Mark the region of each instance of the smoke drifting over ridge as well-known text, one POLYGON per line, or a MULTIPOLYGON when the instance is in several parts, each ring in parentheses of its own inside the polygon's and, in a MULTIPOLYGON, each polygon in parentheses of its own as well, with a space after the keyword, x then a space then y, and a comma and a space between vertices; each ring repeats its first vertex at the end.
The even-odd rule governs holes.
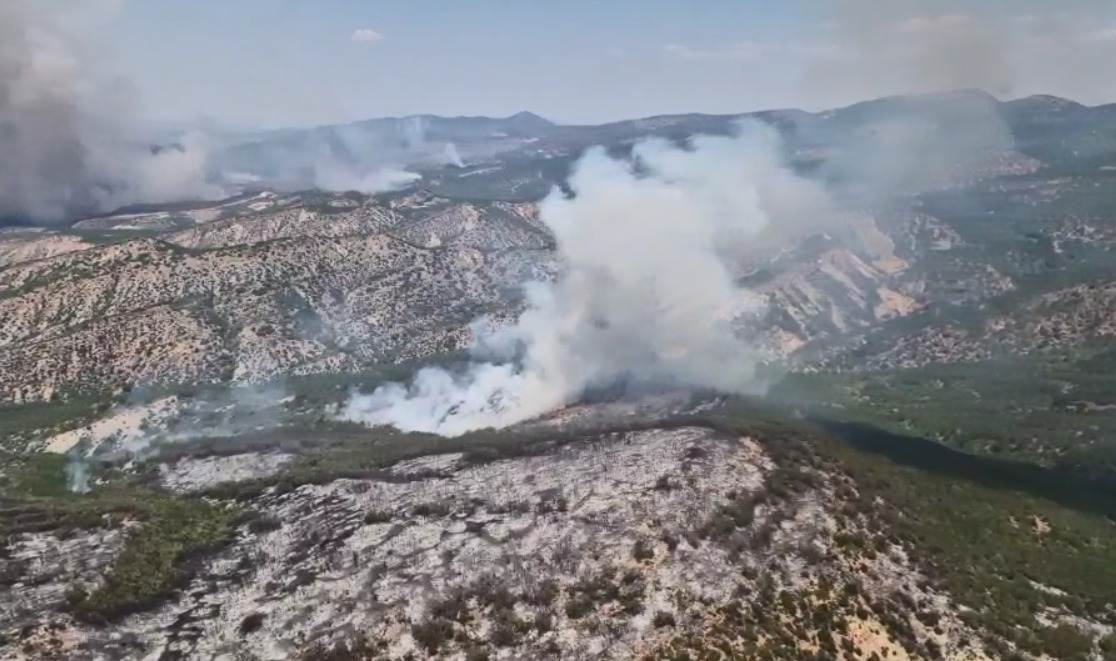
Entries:
MULTIPOLYGON (((809 105, 853 103, 847 108, 819 113, 822 118, 843 115, 836 131, 824 131, 817 142, 826 145, 823 172, 842 194, 863 205, 886 204, 889 199, 953 185, 959 175, 978 171, 1015 150, 1015 138, 995 95, 1012 96, 1017 90, 1033 90, 1044 57, 1063 62, 1072 53, 1084 53, 1094 46, 1083 28, 1064 19, 1055 21, 1063 38, 1056 54, 1032 32, 1044 20, 1034 16, 1019 16, 994 3, 941 2, 937 0, 896 0, 882 3, 871 0, 828 0, 811 4, 812 40, 825 45, 808 58, 800 92, 809 105)), ((800 134, 809 141, 809 126, 800 134)))
POLYGON ((107 210, 138 201, 156 202, 221 196, 222 191, 206 182, 206 146, 204 136, 191 135, 172 148, 154 150, 137 131, 136 108, 129 86, 100 74, 96 57, 86 50, 64 18, 73 18, 79 8, 96 12, 104 3, 82 0, 66 5, 46 0, 6 0, 0 8, 0 219, 55 223, 81 214, 107 210))
POLYGON ((338 192, 355 191, 371 194, 404 188, 421 179, 421 175, 406 168, 451 165, 464 166, 463 159, 452 142, 430 138, 427 118, 420 115, 395 119, 378 119, 306 129, 279 130, 233 140, 211 153, 211 166, 222 171, 224 178, 254 178, 254 182, 281 190, 300 191, 310 188, 338 192))
POLYGON ((366 194, 374 194, 403 188, 421 179, 421 175, 398 168, 383 167, 367 171, 334 161, 325 160, 316 164, 314 170, 313 186, 319 190, 339 192, 355 191, 366 194))
POLYGON ((1116 55, 1116 10, 1094 0, 1011 2, 1004 0, 807 0, 804 6, 806 29, 806 72, 798 91, 803 103, 812 108, 839 106, 878 96, 950 91, 960 89, 981 89, 1004 99, 1037 94, 1062 95, 1086 104, 1110 102, 1116 70, 1108 64, 1116 55))
POLYGON ((355 395, 340 415, 351 421, 450 435, 520 422, 571 403, 590 389, 624 382, 631 385, 709 388, 732 393, 759 392, 766 386, 755 371, 760 357, 737 332, 733 321, 763 311, 763 300, 734 284, 735 264, 770 246, 769 240, 825 219, 826 195, 813 184, 794 175, 784 164, 778 137, 769 127, 749 124, 734 137, 698 137, 687 150, 656 139, 636 145, 632 163, 611 158, 602 150, 589 151, 578 163, 569 182, 573 197, 554 191, 542 204, 541 217, 555 235, 563 271, 555 283, 530 283, 526 288, 528 307, 511 328, 493 329, 481 321, 475 325, 474 362, 461 372, 432 368, 421 370, 410 384, 385 385, 370 395, 355 395))
POLYGON ((943 9, 942 3, 924 0, 893 0, 881 3, 870 0, 838 0, 826 4, 827 12, 819 12, 818 17, 827 29, 815 36, 829 44, 828 56, 812 59, 804 81, 803 93, 846 103, 882 95, 939 92, 973 88, 996 94, 1010 93, 1015 76, 1011 53, 1013 36, 1000 17, 971 14, 943 9))
POLYGON ((762 391, 766 385, 757 373, 760 355, 733 321, 765 311, 762 299, 734 285, 736 268, 775 254, 797 238, 831 229, 841 232, 842 207, 862 208, 950 185, 1014 151, 1014 139, 995 98, 981 91, 956 92, 957 88, 982 87, 998 92, 1010 87, 1013 73, 1004 42, 983 24, 958 15, 928 22, 859 1, 842 4, 846 12, 836 27, 839 45, 813 72, 845 92, 885 80, 895 92, 945 92, 916 98, 878 100, 804 119, 796 127, 798 147, 820 147, 826 186, 795 175, 785 165, 779 136, 767 127, 745 126, 735 138, 697 138, 689 151, 654 140, 635 147, 634 166, 593 150, 580 161, 571 180, 572 199, 553 192, 542 207, 542 218, 555 235, 563 272, 554 284, 528 284, 528 308, 510 329, 475 328, 474 362, 463 370, 425 369, 408 384, 385 385, 370 395, 355 395, 341 414, 347 420, 449 435, 524 421, 572 403, 589 391, 621 381, 642 385, 708 388, 734 394, 762 391))

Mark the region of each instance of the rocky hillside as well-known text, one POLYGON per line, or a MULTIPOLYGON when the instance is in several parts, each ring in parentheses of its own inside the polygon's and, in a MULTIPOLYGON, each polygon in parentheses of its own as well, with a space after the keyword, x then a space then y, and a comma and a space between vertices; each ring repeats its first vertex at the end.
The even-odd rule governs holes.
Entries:
POLYGON ((932 321, 915 330, 890 334, 881 331, 864 339, 853 357, 843 353, 844 361, 853 360, 862 369, 910 368, 933 364, 979 361, 1001 356, 1060 350, 1108 341, 1116 336, 1116 282, 1102 281, 1072 286, 1018 301, 1012 310, 981 310, 984 314, 973 320, 948 319, 940 322, 932 321))
MULTIPOLYGON (((622 153, 640 135, 675 137, 697 131, 724 132, 736 118, 686 115, 595 127, 557 127, 536 118, 430 124, 483 141, 487 132, 510 121, 518 140, 534 141, 530 149, 485 156, 477 164, 426 170, 418 186, 401 192, 370 195, 253 192, 220 203, 132 209, 79 222, 66 231, 7 230, 0 238, 0 402, 36 401, 136 384, 260 381, 282 373, 348 372, 467 347, 467 323, 483 312, 504 318, 516 308, 521 283, 554 275, 553 239, 538 218, 538 200, 562 180, 576 151, 596 141, 622 153)), ((922 191, 847 205, 848 217, 764 263, 741 265, 741 283, 768 299, 769 314, 746 332, 775 355, 863 357, 864 338, 883 328, 907 328, 896 318, 941 315, 942 306, 976 306, 1006 294, 1030 295, 1036 282, 1058 280, 1066 290, 1100 278, 1115 234, 1106 202, 1116 171, 1094 163, 1085 170, 1054 149, 1058 131, 1076 131, 1083 121, 1104 130, 1107 115, 1041 99, 1014 106, 977 93, 884 99, 823 113, 768 113, 755 116, 782 131, 788 152, 821 178, 847 177, 852 156, 886 157, 895 146, 881 140, 879 126, 936 125, 929 137, 913 131, 911 148, 927 148, 926 163, 903 166, 904 181, 919 181, 922 191), (956 138, 940 144, 929 139, 957 121, 1003 132, 1004 140, 959 151, 956 138), (951 172, 945 179, 934 174, 942 166, 951 172)), ((895 341, 912 346, 939 346, 938 340, 913 335, 895 341)), ((952 350, 953 359, 976 356, 971 349, 933 349, 925 361, 952 350)), ((870 364, 915 364, 919 360, 897 357, 870 364)))
POLYGON ((12 659, 454 659, 467 658, 697 659, 710 651, 777 659, 1000 659, 1024 649, 1029 658, 1082 659, 1112 647, 1111 565, 1106 565, 1113 532, 1075 505, 981 485, 980 480, 913 469, 792 422, 763 422, 771 413, 725 403, 697 408, 666 401, 634 419, 617 406, 581 407, 521 429, 473 435, 459 441, 326 427, 305 431, 318 440, 229 442, 222 446, 186 445, 137 465, 95 466, 87 496, 65 495, 60 463, 38 458, 8 466, 0 515, 4 562, 0 580, 0 651, 12 659), (973 524, 988 532, 979 544, 962 533, 973 524), (1029 577, 1020 584, 1005 577, 1021 570, 1029 577))
MULTIPOLYGON (((130 216, 125 230, 108 218, 99 220, 107 235, 92 243, 67 234, 36 233, 36 250, 12 237, 0 293, 0 312, 7 321, 0 335, 0 397, 9 401, 48 400, 66 393, 148 384, 260 381, 277 374, 348 371, 460 349, 468 344, 466 325, 482 313, 502 314, 512 309, 521 283, 553 274, 553 238, 539 220, 535 203, 458 202, 420 192, 382 198, 267 196, 255 208, 223 209, 218 217, 164 232, 162 213, 130 216)), ((871 251, 835 244, 808 258, 776 265, 779 273, 758 287, 784 322, 770 335, 772 346, 784 354, 820 335, 838 335, 920 307, 911 297, 891 288, 903 265, 871 218, 863 218, 858 231, 877 242, 871 251)))
MULTIPOLYGON (((796 169, 839 182, 880 121, 998 116, 1012 131, 1010 144, 981 145, 980 158, 954 160, 940 150, 941 126, 919 147, 929 169, 895 172, 898 194, 881 200, 849 186, 839 220, 737 266, 738 284, 769 302, 762 318, 741 319, 743 335, 793 369, 762 399, 687 393, 591 393, 585 401, 515 427, 446 438, 339 422, 334 415, 351 394, 459 355, 478 316, 511 320, 522 305, 521 283, 557 273, 554 239, 539 218, 539 198, 564 178, 572 154, 592 139, 622 153, 640 135, 683 137, 696 129, 724 132, 736 117, 676 116, 594 127, 558 127, 529 116, 430 125, 431 135, 463 137, 462 153, 486 162, 428 170, 412 189, 379 194, 253 191, 219 203, 128 209, 55 230, 7 229, 0 234, 0 658, 25 660, 405 661, 766 659, 772 661, 1108 661, 1116 658, 1116 425, 1115 346, 1116 149, 1101 149, 1109 128, 1106 112, 1039 98, 1006 104, 969 92, 956 96, 874 101, 827 113, 776 112, 762 115, 787 135, 796 169), (498 157, 485 150, 490 131, 504 132, 498 157)), ((239 157, 292 148, 315 136, 273 135, 239 157)), ((410 124, 388 122, 369 128, 389 134, 410 124)))
MULTIPOLYGON (((468 345, 467 324, 482 313, 503 315, 513 310, 520 284, 554 274, 553 241, 532 203, 454 201, 422 191, 381 197, 266 196, 248 205, 223 209, 209 220, 162 231, 162 213, 130 216, 128 230, 102 218, 106 230, 90 239, 62 232, 7 233, 0 307, 8 322, 0 332, 0 375, 0 397, 9 401, 44 400, 61 393, 142 383, 258 381, 277 374, 348 371, 460 349, 468 345)), ((887 328, 911 328, 892 319, 941 314, 942 305, 978 308, 998 296, 1027 294, 1045 271, 1053 273, 1096 265, 1108 252, 1107 225, 1079 217, 1073 234, 1057 223, 1040 231, 1017 231, 1006 239, 973 236, 961 218, 919 210, 881 209, 848 217, 841 235, 809 237, 800 247, 752 267, 740 282, 768 299, 769 313, 750 333, 779 355, 844 345, 883 342, 887 328)), ((980 351, 958 346, 955 332, 930 324, 918 333, 894 340, 913 349, 889 349, 871 365, 904 365, 979 357, 980 351), (923 358, 899 357, 914 350, 923 358)), ((988 319, 988 324, 1021 329, 1020 347, 1040 344, 1043 313, 1060 295, 1045 291, 1045 303, 1010 311, 1032 315, 1033 320, 988 319)), ((1068 306, 1085 283, 1063 288, 1068 306)), ((1046 204, 1061 204, 1069 193, 1063 192, 1046 204)), ((1083 302, 1094 316, 1106 311, 1083 302)))
POLYGON ((173 233, 114 242, 7 265, 0 291, 0 308, 6 322, 0 334, 0 396, 10 401, 46 400, 59 393, 137 383, 252 381, 282 373, 351 370, 367 365, 455 350, 467 342, 464 327, 481 312, 503 304, 499 288, 508 285, 501 250, 542 250, 546 239, 530 212, 514 205, 492 208, 491 222, 477 222, 482 213, 474 206, 431 202, 427 211, 416 210, 404 202, 394 207, 368 201, 352 209, 314 211, 305 203, 287 203, 280 209, 216 220, 173 233))
POLYGON ((55 256, 86 249, 91 245, 77 236, 60 234, 43 229, 7 228, 0 230, 0 268, 17 263, 48 259, 55 256))

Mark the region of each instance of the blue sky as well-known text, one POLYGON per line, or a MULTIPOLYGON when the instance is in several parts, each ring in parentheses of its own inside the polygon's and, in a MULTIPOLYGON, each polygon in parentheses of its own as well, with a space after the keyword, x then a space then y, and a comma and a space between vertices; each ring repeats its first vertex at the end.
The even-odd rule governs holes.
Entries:
MULTIPOLYGON (((875 11, 884 0, 278 0, 116 0, 119 7, 107 31, 115 68, 138 87, 150 118, 188 120, 204 116, 252 126, 302 125, 417 113, 505 115, 528 109, 563 122, 589 122, 673 112, 732 112, 786 106, 824 107, 904 86, 1000 83, 1013 92, 1047 91, 1080 96, 1109 89, 1116 80, 1102 68, 1075 66, 1088 49, 1089 60, 1109 53, 1104 31, 1116 26, 1109 2, 1073 0, 902 1, 903 10, 875 11), (1034 44, 997 42, 1003 24, 1033 30, 1027 18, 1046 21, 1056 12, 1060 17, 1043 41, 1050 50, 1036 66, 1034 44), (848 42, 863 38, 863 25, 901 35, 883 46, 875 42, 852 60, 839 58, 867 45, 848 42), (926 51, 906 52, 914 35, 958 28, 968 31, 960 36, 934 36, 926 51), (956 59, 959 54, 988 61, 982 68, 956 59), (903 48, 908 61, 892 56, 888 48, 903 48), (981 17, 967 23, 945 20, 952 16, 981 17), (855 81, 843 77, 865 72, 855 81)), ((1111 40, 1116 56, 1116 29, 1111 40)))

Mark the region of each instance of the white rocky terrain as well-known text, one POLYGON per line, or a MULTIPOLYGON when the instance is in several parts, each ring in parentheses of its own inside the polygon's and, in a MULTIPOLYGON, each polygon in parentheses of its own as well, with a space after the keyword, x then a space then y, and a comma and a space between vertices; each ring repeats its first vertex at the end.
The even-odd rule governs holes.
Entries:
MULTIPOLYGON (((484 313, 503 317, 515 310, 521 284, 554 274, 553 240, 532 203, 455 203, 423 192, 388 198, 265 196, 266 207, 258 211, 239 205, 237 211, 171 231, 128 239, 128 230, 112 230, 113 241, 90 243, 64 233, 37 231, 35 241, 10 239, 0 282, 0 377, 0 400, 14 402, 49 400, 64 392, 106 392, 131 383, 157 384, 260 381, 277 375, 348 371, 462 349, 469 345, 468 324, 484 313)), ((817 338, 840 334, 919 309, 918 294, 902 279, 906 264, 874 220, 867 216, 856 222, 856 245, 836 245, 808 259, 780 265, 778 274, 755 288, 770 300, 773 313, 762 335, 773 350, 783 355, 817 338)))
MULTIPOLYGON (((761 314, 736 320, 746 347, 767 352, 755 374, 773 390, 751 398, 674 391, 672 384, 621 381, 564 395, 563 408, 504 429, 483 429, 452 437, 405 433, 339 412, 388 381, 412 383, 416 368, 437 363, 441 385, 476 377, 460 368, 477 320, 512 323, 526 305, 522 285, 561 273, 554 235, 539 216, 545 194, 562 188, 578 150, 600 142, 622 154, 650 131, 671 139, 697 131, 727 132, 739 116, 684 115, 590 127, 563 127, 517 115, 494 157, 487 119, 437 120, 470 133, 453 168, 424 164, 422 179, 403 190, 374 194, 256 189, 225 201, 132 207, 63 227, 0 229, 0 660, 295 661, 582 659, 820 661, 1109 661, 1116 658, 1116 487, 1105 471, 1111 466, 1113 322, 1116 316, 1109 161, 1065 161, 1108 134, 1079 128, 1075 107, 1058 105, 1070 118, 1054 127, 1017 122, 1029 156, 1012 147, 955 162, 926 144, 928 166, 923 192, 882 197, 847 190, 824 223, 796 226, 729 267, 742 296, 768 303, 761 314), (1053 373, 1010 362, 1047 353, 1053 373)), ((824 113, 775 111, 767 119, 785 125, 794 174, 827 181, 826 158, 848 166, 882 116, 944 98, 874 102, 824 113)), ((1013 105, 965 92, 957 97, 1009 113, 1050 105, 1041 99, 1013 105)), ((417 408, 414 415, 457 416, 458 408, 417 408)), ((503 391, 482 390, 481 407, 499 405, 503 391)), ((1103 130, 1107 109, 1081 109, 1103 130)))
MULTIPOLYGON (((21 626, 12 659, 312 659, 317 650, 349 646, 385 659, 474 658, 632 659, 684 648, 685 636, 717 638, 716 624, 746 594, 759 603, 777 592, 841 601, 824 586, 854 584, 864 603, 901 592, 941 614, 934 632, 910 617, 916 641, 900 642, 875 614, 850 611, 847 626, 824 645, 908 658, 904 645, 932 644, 950 659, 976 659, 966 642, 971 633, 950 613, 949 600, 919 587, 919 576, 898 546, 866 563, 837 553, 835 536, 848 527, 829 513, 840 481, 821 479, 805 490, 784 491, 782 470, 756 440, 685 425, 596 436, 534 456, 482 462, 458 452, 398 462, 379 479, 345 479, 288 490, 270 487, 254 500, 255 517, 197 573, 177 598, 150 612, 127 617, 109 632, 57 612, 73 591, 94 592, 122 544, 122 530, 79 532, 61 542, 54 533, 24 533, 9 540, 7 557, 21 577, 0 590, 0 620, 21 626)), ((277 454, 251 454, 212 459, 184 458, 166 466, 158 479, 177 492, 204 491, 217 483, 267 476, 291 459, 277 454)), ((770 602, 768 616, 782 608, 770 602)))
POLYGON ((170 237, 136 239, 7 267, 0 302, 5 323, 0 335, 0 372, 21 378, 5 378, 2 397, 10 401, 47 399, 58 390, 107 387, 118 383, 199 382, 226 380, 250 381, 282 372, 346 370, 369 364, 454 350, 466 342, 465 326, 482 310, 499 304, 498 282, 485 253, 469 245, 424 248, 383 230, 402 220, 389 209, 363 207, 324 218, 303 208, 282 210, 247 219, 243 226, 220 220, 170 237))
POLYGON ((8 265, 45 259, 91 247, 89 243, 76 236, 60 234, 41 228, 0 228, 0 268, 8 265))

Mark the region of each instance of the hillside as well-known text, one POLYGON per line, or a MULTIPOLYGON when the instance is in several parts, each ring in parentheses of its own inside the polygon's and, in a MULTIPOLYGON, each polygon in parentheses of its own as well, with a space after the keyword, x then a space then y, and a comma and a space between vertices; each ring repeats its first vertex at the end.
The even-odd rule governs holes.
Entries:
POLYGON ((30 659, 647 659, 1103 661, 1116 658, 1116 394, 1110 376, 1116 349, 1116 114, 1049 96, 1006 102, 972 91, 874 100, 818 114, 783 109, 754 115, 780 131, 789 171, 837 191, 825 222, 786 229, 781 242, 746 246, 731 265, 739 294, 766 303, 757 314, 732 319, 773 384, 762 397, 618 385, 523 423, 450 438, 357 424, 342 413, 352 397, 444 364, 446 380, 478 378, 464 369, 479 319, 501 327, 525 308, 524 282, 554 280, 564 267, 542 198, 567 195, 571 164, 591 144, 624 156, 644 136, 681 140, 700 132, 725 133, 740 116, 678 115, 583 127, 559 126, 525 112, 507 119, 425 117, 254 135, 237 159, 312 152, 321 139, 356 160, 382 138, 423 144, 428 156, 455 142, 464 166, 419 159, 422 179, 395 191, 332 193, 267 187, 219 202, 131 208, 53 229, 9 228, 0 233, 0 538, 0 657, 30 659))
POLYGON ((951 458, 945 473, 860 447, 798 423, 777 423, 756 407, 721 404, 702 412, 645 409, 638 423, 601 408, 593 427, 567 430, 548 425, 508 435, 478 435, 451 442, 317 429, 336 438, 332 447, 296 441, 275 446, 190 445, 158 459, 155 473, 106 466, 95 473, 93 492, 77 500, 43 477, 52 464, 43 458, 17 468, 7 483, 22 499, 4 506, 7 570, 3 616, 14 625, 7 643, 17 658, 125 658, 134 653, 187 656, 247 655, 251 658, 374 658, 378 655, 447 658, 515 653, 541 657, 671 658, 716 649, 788 659, 826 653, 840 658, 1006 658, 1014 648, 1074 660, 1110 648, 1112 565, 1111 491, 1077 482, 1028 477, 951 458), (985 531, 979 540, 963 536, 972 528, 985 531), (55 547, 47 559, 37 549, 55 547))

